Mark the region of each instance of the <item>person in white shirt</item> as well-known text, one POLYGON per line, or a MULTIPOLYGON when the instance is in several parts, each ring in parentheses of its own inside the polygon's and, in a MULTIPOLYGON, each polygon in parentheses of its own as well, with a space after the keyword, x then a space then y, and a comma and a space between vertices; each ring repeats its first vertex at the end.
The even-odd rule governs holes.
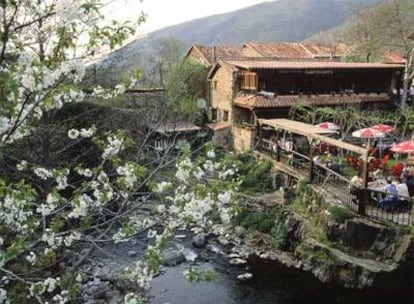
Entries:
POLYGON ((397 185, 396 186, 398 192, 398 196, 401 198, 399 199, 405 199, 409 197, 410 197, 407 185, 406 183, 402 183, 399 179, 397 179, 393 182, 397 185))

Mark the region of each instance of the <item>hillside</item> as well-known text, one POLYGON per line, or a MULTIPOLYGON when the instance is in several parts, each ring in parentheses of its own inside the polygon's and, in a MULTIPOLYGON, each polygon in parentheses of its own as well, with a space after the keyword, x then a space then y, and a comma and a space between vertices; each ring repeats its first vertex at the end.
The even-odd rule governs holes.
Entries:
POLYGON ((162 37, 177 37, 187 45, 195 43, 206 44, 240 44, 246 41, 297 41, 302 40, 319 32, 327 30, 344 22, 357 10, 381 2, 381 0, 281 0, 262 3, 232 12, 198 19, 156 31, 149 35, 148 39, 154 39, 162 37))
POLYGON ((151 33, 144 38, 137 39, 120 49, 112 53, 99 64, 99 69, 114 69, 120 71, 130 70, 135 67, 143 66, 139 63, 145 62, 146 54, 150 54, 153 47, 161 38, 174 38, 182 42, 184 50, 194 43, 201 44, 232 44, 241 45, 245 42, 252 41, 261 41, 265 42, 276 41, 300 41, 337 27, 346 22, 355 11, 380 3, 384 0, 279 0, 259 4, 228 13, 201 18, 159 30, 151 33))

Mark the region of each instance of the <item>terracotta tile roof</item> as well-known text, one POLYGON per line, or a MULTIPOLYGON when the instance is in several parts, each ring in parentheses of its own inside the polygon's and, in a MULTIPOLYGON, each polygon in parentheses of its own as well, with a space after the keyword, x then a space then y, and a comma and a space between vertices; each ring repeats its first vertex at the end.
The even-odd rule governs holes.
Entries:
POLYGON ((311 53, 314 58, 318 58, 323 57, 330 58, 331 56, 336 57, 341 57, 345 55, 347 50, 346 44, 340 43, 332 45, 323 44, 309 43, 302 43, 303 46, 311 53))
POLYGON ((225 45, 209 46, 197 45, 193 45, 193 47, 197 49, 209 63, 211 66, 213 63, 213 47, 215 50, 217 59, 220 58, 229 58, 240 57, 241 55, 240 48, 232 45, 225 45))
POLYGON ((258 55, 262 57, 297 58, 312 58, 310 53, 299 43, 262 43, 252 42, 251 43, 247 43, 244 47, 253 49, 258 55))
POLYGON ((355 94, 331 95, 301 95, 303 96, 292 95, 274 96, 274 97, 258 95, 244 95, 236 97, 234 101, 234 104, 241 107, 250 109, 257 108, 268 108, 289 107, 300 102, 310 105, 319 105, 317 106, 332 105, 357 104, 379 102, 386 102, 390 100, 389 96, 384 93, 382 94, 355 94))
POLYGON ((401 54, 393 52, 389 52, 384 55, 385 59, 385 62, 388 63, 404 64, 404 58, 401 54))
POLYGON ((243 46, 244 49, 251 49, 255 51, 259 57, 263 57, 290 58, 297 58, 308 59, 325 57, 326 58, 330 58, 332 53, 336 57, 345 55, 346 47, 344 44, 330 45, 326 45, 314 43, 272 43, 250 42, 243 46))
POLYGON ((403 68, 403 66, 398 64, 374 63, 363 63, 345 62, 323 61, 284 61, 272 60, 260 59, 256 60, 252 59, 230 59, 225 61, 229 64, 235 66, 239 68, 248 69, 316 69, 353 69, 394 68, 403 68))

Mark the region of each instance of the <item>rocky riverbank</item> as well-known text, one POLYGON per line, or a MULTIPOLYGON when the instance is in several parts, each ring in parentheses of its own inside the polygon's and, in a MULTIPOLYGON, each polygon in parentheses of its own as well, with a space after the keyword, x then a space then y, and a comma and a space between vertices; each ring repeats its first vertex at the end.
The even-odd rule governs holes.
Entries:
MULTIPOLYGON (((373 299, 392 297, 404 300, 412 299, 412 287, 413 243, 412 234, 408 228, 376 223, 356 216, 349 217, 339 222, 333 220, 326 211, 326 207, 315 201, 306 205, 306 213, 292 202, 284 204, 283 193, 278 191, 270 195, 245 201, 247 214, 268 214, 274 221, 272 212, 276 212, 278 223, 272 227, 282 227, 285 242, 279 243, 279 249, 274 246, 274 229, 269 233, 260 232, 260 228, 250 230, 242 220, 242 225, 237 225, 225 235, 201 234, 194 235, 185 231, 178 232, 164 250, 164 264, 159 275, 155 278, 148 296, 150 303, 181 303, 185 297, 187 303, 273 303, 280 300, 281 294, 286 293, 288 298, 295 298, 282 303, 299 303, 297 297, 290 295, 298 293, 297 286, 313 286, 322 293, 315 297, 311 296, 312 292, 307 293, 307 298, 315 299, 306 303, 379 303, 373 299), (215 269, 219 275, 216 282, 190 283, 184 279, 183 272, 189 266, 201 269, 215 269), (264 293, 273 300, 269 302, 254 300, 258 293, 264 293), (206 295, 209 301, 204 302, 197 295, 206 295), (250 290, 249 295, 242 295, 246 287, 250 290)), ((148 240, 144 236, 119 244, 109 244, 94 252, 84 270, 86 279, 82 282, 81 294, 83 303, 122 303, 122 295, 130 291, 136 291, 138 287, 120 275, 123 268, 131 265, 141 257, 148 240)), ((264 222, 259 216, 257 220, 264 222)))

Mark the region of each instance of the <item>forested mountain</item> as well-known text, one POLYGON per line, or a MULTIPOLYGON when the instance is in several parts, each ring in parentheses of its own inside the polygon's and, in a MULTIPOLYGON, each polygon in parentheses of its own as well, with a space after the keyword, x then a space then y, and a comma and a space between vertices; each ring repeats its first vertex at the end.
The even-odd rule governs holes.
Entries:
POLYGON ((142 67, 148 63, 147 56, 154 53, 153 49, 159 47, 159 41, 168 38, 173 38, 182 43, 182 51, 186 50, 192 44, 232 44, 241 45, 246 42, 251 41, 273 42, 278 41, 300 41, 339 26, 348 20, 358 10, 381 3, 384 0, 279 0, 266 2, 228 13, 201 18, 155 31, 142 38, 137 39, 120 49, 112 53, 98 65, 100 69, 112 68, 121 71, 130 70, 134 67, 142 67))
POLYGON ((279 0, 259 4, 228 13, 198 19, 162 29, 149 34, 148 39, 154 39, 162 37, 175 37, 187 44, 197 43, 204 44, 238 44, 248 41, 297 41, 302 40, 317 33, 337 26, 347 20, 356 11, 368 6, 382 2, 382 0, 279 0))

